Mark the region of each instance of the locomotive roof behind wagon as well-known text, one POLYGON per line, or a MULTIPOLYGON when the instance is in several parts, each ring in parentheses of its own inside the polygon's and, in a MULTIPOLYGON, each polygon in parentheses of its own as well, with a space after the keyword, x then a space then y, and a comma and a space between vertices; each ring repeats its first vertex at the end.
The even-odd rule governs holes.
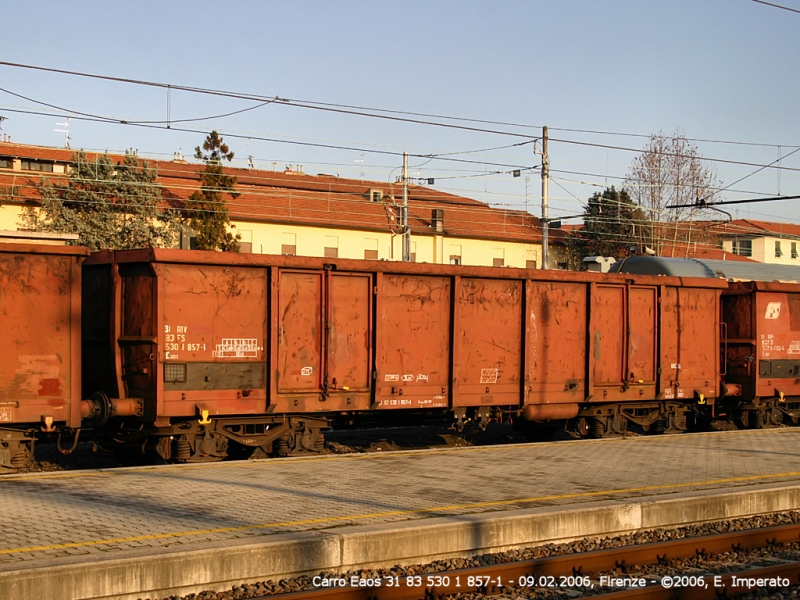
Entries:
POLYGON ((773 281, 800 282, 800 267, 750 262, 672 258, 643 256, 632 256, 616 263, 611 267, 611 272, 634 274, 661 275, 669 276, 719 278, 731 281, 773 281))

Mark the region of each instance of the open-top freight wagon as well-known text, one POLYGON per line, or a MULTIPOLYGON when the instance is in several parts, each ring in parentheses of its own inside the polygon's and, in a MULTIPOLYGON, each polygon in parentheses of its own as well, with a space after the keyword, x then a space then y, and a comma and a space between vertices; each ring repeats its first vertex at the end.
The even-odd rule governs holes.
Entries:
POLYGON ((709 414, 719 394, 720 294, 727 284, 720 280, 527 270, 151 249, 98 253, 85 260, 83 275, 83 395, 91 401, 92 417, 120 446, 156 452, 168 461, 214 461, 256 446, 281 455, 321 449, 322 431, 333 421, 357 421, 367 416, 390 423, 402 415, 441 415, 459 423, 520 416, 529 421, 566 422, 583 434, 598 436, 612 432, 681 430, 709 414))
POLYGON ((81 263, 88 254, 86 249, 46 243, 30 243, 6 238, 0 245, 0 377, 0 466, 19 467, 31 461, 37 432, 55 433, 63 427, 81 427, 81 386, 80 369, 81 263))
POLYGON ((794 283, 747 281, 732 282, 722 299, 723 335, 722 378, 726 395, 725 403, 727 410, 732 410, 741 426, 759 428, 765 425, 800 424, 800 285, 794 283))
POLYGON ((729 282, 721 297, 721 358, 720 373, 722 401, 717 404, 716 412, 733 418, 739 426, 755 428, 785 424, 800 424, 800 266, 765 263, 633 256, 615 264, 611 271, 628 274, 643 274, 723 279, 729 282))

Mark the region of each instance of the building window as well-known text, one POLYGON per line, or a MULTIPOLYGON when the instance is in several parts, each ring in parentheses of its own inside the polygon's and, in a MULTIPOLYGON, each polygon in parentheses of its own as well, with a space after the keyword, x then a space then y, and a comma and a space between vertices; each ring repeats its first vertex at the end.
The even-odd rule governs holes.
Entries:
POLYGON ((338 258, 338 254, 339 236, 329 236, 325 235, 324 238, 324 256, 327 258, 338 258))
POLYGON ((22 171, 23 170, 46 172, 53 172, 54 163, 48 161, 32 160, 26 159, 22 159, 21 164, 22 171))
POLYGON ((501 267, 505 266, 505 252, 503 248, 493 248, 493 266, 497 267, 501 267))
POLYGON ((239 244, 239 253, 253 253, 252 230, 239 230, 240 239, 239 244))
POLYGON ((281 254, 284 255, 294 256, 297 255, 297 243, 296 234, 292 233, 281 233, 281 254))
POLYGON ((379 202, 382 200, 383 196, 383 191, 381 190, 377 190, 371 189, 369 192, 369 199, 374 202, 379 202))
POLYGON ((416 262, 416 242, 410 242, 410 246, 409 259, 410 262, 416 262))
POLYGON ((779 241, 775 241, 775 257, 778 258, 782 257, 783 253, 781 249, 781 242, 779 241))
POLYGON ((791 242, 791 258, 793 259, 797 259, 798 257, 797 243, 795 242, 791 242))
POLYGON ((0 168, 12 169, 13 165, 13 159, 10 157, 0 157, 0 168))
POLYGON ((463 264, 462 262, 463 250, 461 245, 449 245, 449 260, 450 264, 459 265, 463 264))
POLYGON ((733 240, 733 253, 741 256, 750 257, 752 256, 752 240, 733 240))
POLYGON ((526 268, 529 269, 536 269, 537 267, 537 261, 535 260, 526 260, 526 268))
POLYGON ((365 243, 364 258, 371 260, 378 260, 378 240, 374 239, 366 238, 365 243))

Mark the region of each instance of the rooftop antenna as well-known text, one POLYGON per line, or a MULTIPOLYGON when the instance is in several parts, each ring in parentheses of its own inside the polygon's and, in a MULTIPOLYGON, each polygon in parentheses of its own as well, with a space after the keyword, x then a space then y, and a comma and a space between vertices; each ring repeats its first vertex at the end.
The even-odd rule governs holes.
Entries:
POLYGON ((361 153, 360 158, 361 159, 355 159, 355 163, 360 163, 361 167, 361 179, 363 182, 365 178, 364 165, 365 160, 364 159, 365 153, 361 153))
POLYGON ((69 149, 70 147, 70 142, 71 138, 69 134, 69 126, 70 118, 68 118, 62 123, 56 123, 56 124, 64 127, 64 129, 54 129, 55 132, 65 133, 65 147, 69 149))
POLYGON ((247 141, 248 153, 248 166, 250 169, 254 169, 254 164, 253 157, 251 153, 251 140, 249 137, 247 141))
POLYGON ((0 131, 2 131, 2 121, 6 120, 7 118, 1 115, 0 116, 0 131))

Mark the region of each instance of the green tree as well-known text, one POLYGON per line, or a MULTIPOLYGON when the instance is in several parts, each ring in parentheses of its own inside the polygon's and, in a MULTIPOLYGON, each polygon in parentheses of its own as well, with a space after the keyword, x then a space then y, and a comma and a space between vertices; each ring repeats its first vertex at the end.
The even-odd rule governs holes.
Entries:
POLYGON ((649 238, 649 225, 644 211, 633 202, 626 189, 618 190, 613 186, 600 193, 595 193, 584 207, 584 224, 570 239, 569 248, 573 258, 572 263, 579 263, 586 256, 611 256, 618 259, 628 256, 633 245, 640 252, 642 242, 649 238))
POLYGON ((212 131, 206 138, 202 147, 196 147, 195 158, 205 161, 205 169, 200 173, 201 189, 192 193, 186 203, 186 216, 190 227, 195 233, 196 248, 203 250, 219 250, 233 252, 239 252, 240 234, 233 235, 229 230, 231 226, 228 209, 224 197, 227 193, 233 200, 240 195, 235 191, 236 177, 224 173, 223 160, 231 161, 234 155, 216 131, 212 131))
POLYGON ((25 227, 39 231, 78 234, 78 244, 94 249, 124 249, 173 246, 180 231, 180 223, 177 214, 161 209, 161 188, 157 181, 157 170, 133 154, 126 153, 122 161, 115 163, 106 153, 89 162, 85 153, 80 151, 73 155, 70 174, 66 184, 55 184, 47 178, 38 186, 41 198, 41 207, 29 207, 22 220, 25 227))

